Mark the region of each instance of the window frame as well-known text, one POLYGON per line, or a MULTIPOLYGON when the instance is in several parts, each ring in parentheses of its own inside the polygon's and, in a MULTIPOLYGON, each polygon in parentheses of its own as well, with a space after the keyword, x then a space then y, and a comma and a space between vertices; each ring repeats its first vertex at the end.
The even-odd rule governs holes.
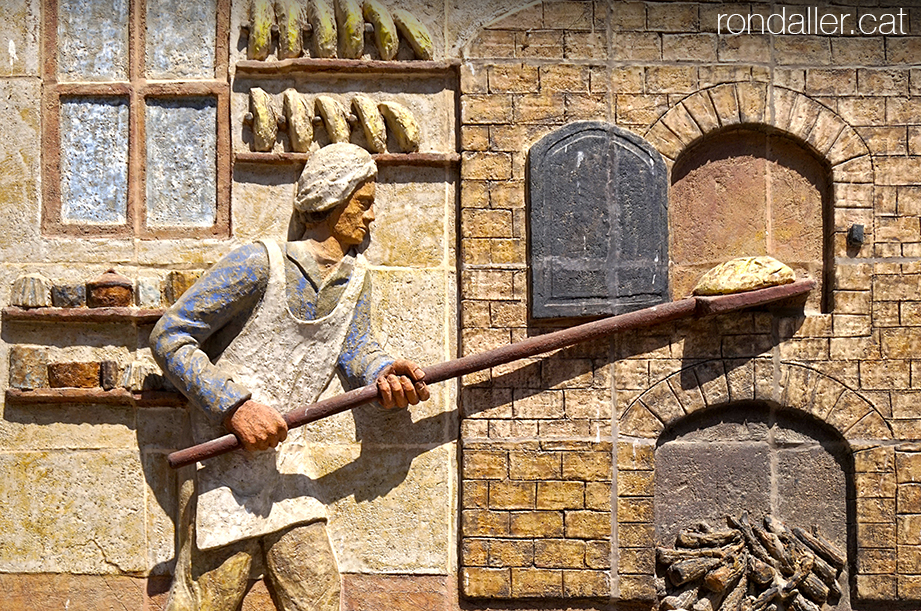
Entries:
POLYGON ((147 80, 145 72, 147 0, 128 0, 128 81, 58 82, 58 0, 44 0, 42 20, 42 212, 41 229, 43 235, 54 237, 133 237, 150 240, 173 238, 229 238, 231 234, 230 200, 231 190, 229 46, 230 0, 216 0, 214 74, 210 79, 147 80), (148 227, 146 216, 146 136, 145 121, 147 99, 176 99, 212 97, 216 105, 216 156, 215 160, 216 212, 214 225, 207 227, 148 227), (60 118, 62 98, 127 98, 129 112, 126 223, 120 224, 63 223, 61 216, 61 145, 60 118))

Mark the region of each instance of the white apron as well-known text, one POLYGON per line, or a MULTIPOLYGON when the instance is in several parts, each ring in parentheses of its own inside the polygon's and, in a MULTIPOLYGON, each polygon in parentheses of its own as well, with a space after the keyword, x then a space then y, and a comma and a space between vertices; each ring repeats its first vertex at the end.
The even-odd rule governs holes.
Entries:
MULTIPOLYGON (((363 257, 358 256, 349 283, 335 308, 326 316, 308 322, 295 318, 287 307, 285 264, 282 250, 275 241, 262 241, 269 255, 269 281, 264 297, 240 333, 215 362, 237 382, 251 391, 253 400, 269 405, 282 413, 316 401, 335 373, 337 361, 364 283, 365 267, 363 257)), ((316 497, 314 480, 320 475, 304 442, 303 428, 289 430, 287 439, 275 448, 255 453, 237 451, 200 463, 197 470, 198 490, 196 542, 199 549, 207 549, 278 531, 293 525, 327 518, 325 504, 316 497)), ((193 431, 198 442, 226 434, 222 426, 215 425, 196 409, 192 411, 193 431)))

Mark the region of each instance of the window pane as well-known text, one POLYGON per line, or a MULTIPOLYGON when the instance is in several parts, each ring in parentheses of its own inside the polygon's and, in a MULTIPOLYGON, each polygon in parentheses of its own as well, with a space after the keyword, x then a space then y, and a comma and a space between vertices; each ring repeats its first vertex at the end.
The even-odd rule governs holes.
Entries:
POLYGON ((61 102, 61 215, 63 223, 102 224, 122 224, 126 223, 127 199, 127 172, 129 112, 127 98, 72 98, 61 102))
POLYGON ((148 78, 214 78, 216 0, 147 0, 147 39, 146 62, 148 78))
POLYGON ((60 0, 58 15, 58 73, 61 80, 128 80, 128 0, 60 0))
POLYGON ((207 227, 214 224, 216 216, 216 102, 212 97, 195 99, 167 100, 152 99, 148 101, 146 120, 146 169, 147 227, 207 227))

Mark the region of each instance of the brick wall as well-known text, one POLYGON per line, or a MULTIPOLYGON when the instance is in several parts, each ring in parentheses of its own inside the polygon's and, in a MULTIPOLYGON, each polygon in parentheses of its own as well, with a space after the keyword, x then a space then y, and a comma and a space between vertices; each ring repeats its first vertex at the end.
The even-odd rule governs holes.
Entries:
MULTIPOLYGON (((565 2, 534 4, 486 26, 466 48, 461 81, 461 260, 462 352, 468 354, 550 330, 528 319, 526 163, 528 149, 542 137, 571 121, 606 120, 646 138, 663 155, 670 170, 681 154, 708 136, 734 128, 766 130, 786 136, 827 165, 830 188, 826 226, 828 311, 820 314, 817 305, 726 315, 713 320, 673 323, 564 351, 549 357, 466 377, 462 391, 462 594, 473 598, 574 597, 647 601, 655 595, 654 520, 655 441, 663 430, 698 410, 743 400, 764 401, 824 422, 847 442, 853 454, 854 518, 847 528, 856 535, 856 557, 850 558, 854 600, 918 600, 920 577, 916 464, 921 418, 916 399, 921 395, 921 266, 917 260, 921 238, 921 113, 921 70, 914 65, 921 53, 921 7, 909 7, 909 36, 729 36, 716 33, 717 17, 728 6, 717 2, 565 2), (562 507, 538 531, 512 535, 513 517, 540 511, 541 490, 587 490, 590 483, 561 469, 567 452, 578 448, 593 455, 608 454, 614 472, 594 483, 614 488, 610 527, 611 569, 603 590, 566 590, 568 568, 541 564, 538 551, 557 545, 559 562, 582 559, 586 574, 605 567, 589 564, 580 539, 567 530, 568 518, 581 509, 562 507), (849 249, 845 235, 852 223, 865 225, 866 243, 849 249), (512 468, 526 460, 545 466, 524 476, 512 468)), ((739 3, 730 12, 770 14, 769 5, 739 3)), ((845 3, 828 11, 867 11, 845 3)))

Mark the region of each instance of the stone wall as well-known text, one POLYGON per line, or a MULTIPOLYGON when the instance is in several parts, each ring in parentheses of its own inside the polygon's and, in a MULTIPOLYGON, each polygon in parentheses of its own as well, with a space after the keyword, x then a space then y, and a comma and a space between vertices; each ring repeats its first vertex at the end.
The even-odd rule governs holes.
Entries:
MULTIPOLYGON (((263 78, 258 70, 237 74, 247 48, 240 30, 249 2, 216 0, 216 56, 190 54, 182 71, 226 56, 225 75, 182 91, 217 99, 218 229, 75 231, 49 220, 45 207, 58 194, 42 169, 56 153, 41 140, 49 122, 47 29, 54 2, 2 2, 0 74, 2 133, 0 137, 0 304, 8 306, 12 282, 25 273, 40 272, 57 285, 80 285, 113 266, 156 306, 168 303, 170 292, 239 244, 265 237, 285 239, 298 164, 279 139, 271 163, 245 157, 244 117, 249 87, 264 85, 277 98, 285 87, 346 98, 356 91, 399 98, 425 117, 426 151, 443 155, 436 166, 382 166, 374 240, 368 253, 374 278, 374 325, 386 348, 429 364, 507 344, 582 320, 534 320, 529 316, 527 155, 536 141, 575 120, 605 121, 645 139, 662 155, 670 174, 703 145, 737 132, 780 139, 817 163, 827 182, 819 213, 773 219, 774 239, 781 245, 822 218, 822 254, 799 262, 798 272, 820 277, 823 294, 772 308, 669 323, 466 376, 458 386, 440 385, 429 404, 384 419, 361 409, 314 426, 314 438, 329 444, 326 472, 340 483, 329 528, 343 575, 344 609, 650 608, 657 593, 656 543, 658 503, 670 493, 657 487, 669 436, 698 422, 696 414, 732 413, 751 405, 820 427, 845 447, 845 518, 849 603, 865 608, 918 607, 921 599, 921 361, 917 360, 921 338, 921 114, 921 5, 841 2, 826 10, 878 15, 905 9, 907 35, 731 35, 716 33, 719 13, 769 14, 781 5, 712 2, 473 0, 461 3, 420 2, 410 5, 432 29, 439 69, 424 76, 336 73, 263 78), (847 232, 855 224, 865 227, 865 243, 848 246, 847 232)), ((0 608, 160 608, 175 558, 174 525, 178 482, 163 460, 168 452, 187 444, 184 407, 158 396, 138 394, 111 402, 95 394, 33 401, 7 393, 0 422, 0 586, 7 595, 0 608)), ((120 369, 148 356, 149 321, 133 315, 104 322, 3 320, 0 362, 6 368, 14 347, 37 347, 45 360, 115 361, 120 369)), ((672 240, 685 238, 706 215, 685 209, 668 227, 672 240)), ((671 261, 672 298, 680 298, 699 268, 671 261)), ((243 609, 272 609, 266 586, 256 581, 243 609)), ((133 167, 131 201, 145 201, 133 167)), ((140 32, 145 21, 137 16, 128 26, 140 32)), ((159 14, 145 20, 162 32, 159 14)), ((812 510, 828 500, 811 496, 812 510)), ((0 390, 13 392, 4 373, 0 390)), ((76 84, 66 95, 89 91, 76 84)))

